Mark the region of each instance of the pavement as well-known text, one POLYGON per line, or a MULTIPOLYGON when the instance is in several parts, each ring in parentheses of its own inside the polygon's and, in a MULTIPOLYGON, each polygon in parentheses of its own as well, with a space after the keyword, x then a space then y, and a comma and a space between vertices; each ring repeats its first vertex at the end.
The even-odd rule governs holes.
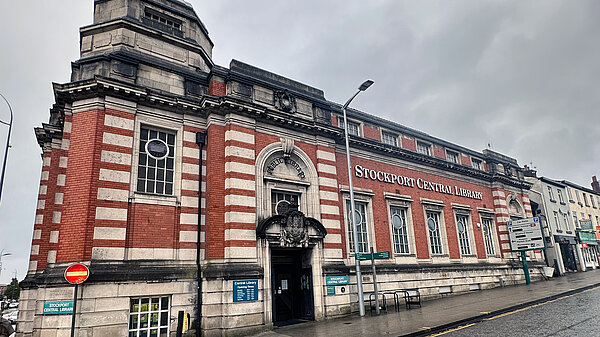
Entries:
POLYGON ((342 336, 346 337, 359 336, 363 337, 388 336, 424 336, 456 327, 472 322, 477 322, 487 318, 535 304, 544 302, 600 286, 600 269, 584 272, 580 272, 546 280, 538 281, 528 285, 520 285, 476 291, 461 295, 457 295, 423 302, 422 307, 407 310, 402 307, 399 311, 395 311, 392 304, 387 313, 384 311, 378 316, 367 311, 364 317, 353 315, 342 318, 322 321, 314 321, 276 328, 272 331, 261 333, 256 337, 319 337, 342 336))

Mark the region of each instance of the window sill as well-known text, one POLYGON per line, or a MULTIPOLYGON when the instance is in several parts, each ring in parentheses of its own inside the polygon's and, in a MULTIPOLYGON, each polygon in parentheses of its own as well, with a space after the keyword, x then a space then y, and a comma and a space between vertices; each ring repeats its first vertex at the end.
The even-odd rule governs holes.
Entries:
POLYGON ((567 234, 573 234, 573 232, 571 231, 566 231, 567 234))
POLYGON ((181 206, 176 196, 170 195, 162 195, 145 193, 135 192, 134 193, 130 200, 134 203, 150 204, 154 205, 173 206, 181 206))
POLYGON ((556 232, 559 233, 563 233, 563 230, 557 229, 556 228, 556 232))
POLYGON ((431 257, 434 258, 447 258, 450 256, 447 254, 431 254, 431 257))
POLYGON ((550 202, 556 203, 557 201, 554 199, 550 199, 550 202))
POLYGON ((562 201, 559 203, 562 205, 566 205, 566 203, 562 201))
POLYGON ((394 257, 416 257, 416 254, 406 253, 394 253, 394 257))
POLYGON ((575 203, 575 201, 571 199, 569 199, 570 204, 571 203, 575 203))

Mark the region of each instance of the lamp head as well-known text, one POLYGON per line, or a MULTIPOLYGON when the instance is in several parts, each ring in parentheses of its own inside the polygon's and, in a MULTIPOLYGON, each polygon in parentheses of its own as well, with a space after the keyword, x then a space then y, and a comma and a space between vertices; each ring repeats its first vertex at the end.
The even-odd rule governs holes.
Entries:
POLYGON ((362 83, 358 89, 361 91, 364 91, 370 87, 374 82, 371 80, 366 80, 366 81, 362 83))

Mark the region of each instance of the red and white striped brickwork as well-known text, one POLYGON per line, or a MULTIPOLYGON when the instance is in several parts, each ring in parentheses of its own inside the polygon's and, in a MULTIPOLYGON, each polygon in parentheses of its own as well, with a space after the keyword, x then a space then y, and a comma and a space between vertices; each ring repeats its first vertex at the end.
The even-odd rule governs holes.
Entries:
MULTIPOLYGON (((120 105, 114 110, 109 102, 106 107, 96 102, 94 107, 90 109, 90 102, 83 102, 79 108, 74 104, 73 114, 66 115, 62 141, 44 147, 43 164, 30 261, 30 272, 45 269, 47 263, 96 260, 151 259, 168 259, 195 260, 196 254, 198 207, 199 150, 194 135, 203 128, 185 125, 177 151, 181 165, 181 189, 180 205, 145 201, 136 202, 131 191, 136 137, 135 107, 120 105)), ((201 186, 206 192, 206 183, 201 186)), ((203 177, 206 171, 203 166, 203 177)))
POLYGON ((225 188, 224 203, 225 207, 224 222, 224 258, 229 259, 238 259, 242 258, 257 259, 256 240, 256 183, 255 160, 256 156, 255 143, 255 130, 232 124, 226 126, 224 136, 225 144, 225 163, 224 167, 225 177, 225 188))
POLYGON ((328 233, 323 242, 324 254, 325 259, 342 259, 344 250, 341 222, 340 198, 337 178, 336 157, 334 149, 322 146, 317 146, 316 156, 317 158, 317 170, 319 178, 319 197, 321 217, 322 222, 328 233))

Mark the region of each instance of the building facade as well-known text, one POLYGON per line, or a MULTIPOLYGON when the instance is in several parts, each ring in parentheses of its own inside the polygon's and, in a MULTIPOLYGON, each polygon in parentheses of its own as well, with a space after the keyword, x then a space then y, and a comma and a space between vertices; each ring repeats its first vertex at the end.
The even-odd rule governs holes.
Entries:
POLYGON ((565 180, 561 181, 567 188, 567 192, 569 200, 568 204, 573 218, 573 221, 577 223, 577 228, 579 260, 579 266, 580 270, 595 269, 599 267, 599 254, 596 228, 600 227, 600 194, 591 189, 582 186, 565 180))
MULTIPOLYGON (((94 24, 81 28, 81 58, 73 63, 71 82, 54 85, 55 99, 48 122, 35 130, 42 151, 43 165, 28 275, 23 284, 18 336, 62 336, 69 332, 70 315, 43 315, 44 302, 72 299, 74 289, 63 280, 64 269, 75 261, 88 265, 92 275, 80 288, 76 325, 78 336, 173 336, 179 311, 200 317, 205 335, 245 334, 270 328, 274 324, 295 320, 320 320, 348 314, 358 309, 352 229, 349 225, 349 188, 340 105, 326 99, 323 91, 233 59, 228 67, 216 66, 210 57, 213 45, 202 22, 188 3, 172 0, 95 0, 94 24)), ((532 217, 528 183, 516 160, 490 150, 477 152, 357 110, 348 110, 352 167, 356 199, 359 252, 391 251, 390 259, 377 261, 379 287, 384 290, 418 288, 425 298, 525 282, 517 256, 511 252, 506 222, 510 220, 532 217)), ((540 277, 541 252, 528 252, 533 278, 540 277)), ((363 271, 365 291, 373 289, 372 274, 363 271)))
POLYGON ((542 224, 545 230, 544 234, 546 245, 546 261, 547 265, 555 268, 555 274, 562 275, 567 272, 577 271, 580 258, 577 246, 577 223, 573 218, 568 204, 566 185, 556 181, 543 177, 536 177, 534 172, 526 167, 525 175, 527 180, 533 184, 530 193, 530 200, 533 212, 537 216, 541 218, 542 224))

